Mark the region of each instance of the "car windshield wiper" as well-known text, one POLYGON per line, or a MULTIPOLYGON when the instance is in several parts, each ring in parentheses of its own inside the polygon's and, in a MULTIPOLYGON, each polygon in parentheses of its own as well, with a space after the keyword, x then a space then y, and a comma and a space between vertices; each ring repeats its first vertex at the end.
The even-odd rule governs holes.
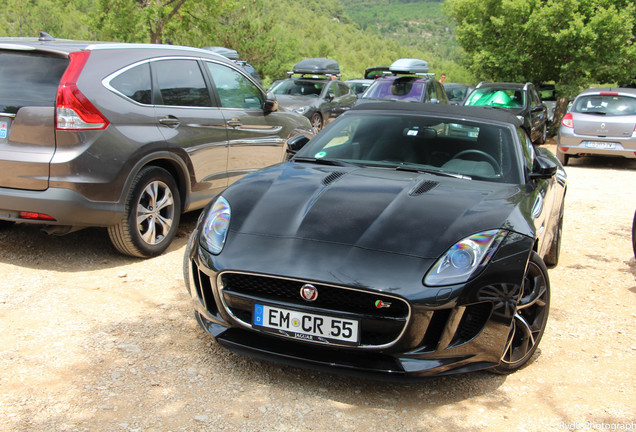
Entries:
POLYGON ((320 164, 324 165, 339 166, 360 166, 354 163, 347 162, 337 159, 322 158, 302 157, 294 157, 292 160, 296 162, 306 162, 320 164))
POLYGON ((471 180, 472 177, 464 175, 458 173, 454 173, 432 169, 423 168, 419 167, 405 166, 398 166, 394 169, 398 171, 403 171, 419 173, 424 173, 455 178, 471 180))

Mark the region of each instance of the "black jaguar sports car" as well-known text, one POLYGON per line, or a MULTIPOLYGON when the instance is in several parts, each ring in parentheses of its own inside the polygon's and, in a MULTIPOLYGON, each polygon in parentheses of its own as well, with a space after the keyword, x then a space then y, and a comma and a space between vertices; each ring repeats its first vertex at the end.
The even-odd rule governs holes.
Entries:
POLYGON ((512 114, 488 108, 382 102, 362 104, 347 112, 307 143, 302 137, 288 143, 291 160, 248 175, 223 191, 205 210, 189 242, 184 259, 185 278, 199 324, 225 348, 278 362, 351 374, 412 378, 489 369, 500 374, 515 371, 531 360, 546 326, 550 302, 550 286, 547 267, 558 264, 567 176, 555 156, 544 148, 534 146, 520 121, 512 114))

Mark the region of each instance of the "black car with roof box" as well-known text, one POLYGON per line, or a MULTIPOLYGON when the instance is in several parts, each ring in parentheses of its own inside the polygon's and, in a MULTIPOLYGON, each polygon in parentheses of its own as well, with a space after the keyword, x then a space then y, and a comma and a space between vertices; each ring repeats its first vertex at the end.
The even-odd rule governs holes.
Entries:
POLYGON ((340 80, 340 69, 338 63, 334 60, 323 58, 308 58, 298 62, 288 74, 288 78, 275 82, 270 89, 277 99, 280 105, 303 115, 310 119, 315 131, 321 130, 324 126, 349 109, 356 103, 357 97, 351 88, 340 80))

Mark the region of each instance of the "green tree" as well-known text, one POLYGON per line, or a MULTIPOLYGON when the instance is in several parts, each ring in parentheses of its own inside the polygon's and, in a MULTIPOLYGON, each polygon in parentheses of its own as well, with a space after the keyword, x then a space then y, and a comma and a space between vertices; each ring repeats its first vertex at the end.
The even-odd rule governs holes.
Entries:
POLYGON ((195 41, 199 41, 214 30, 215 22, 225 8, 231 8, 235 6, 235 2, 216 0, 99 0, 98 11, 93 20, 93 27, 99 39, 131 42, 170 43, 174 44, 193 45, 195 41))
POLYGON ((634 37, 636 7, 633 0, 448 0, 447 5, 449 13, 457 23, 456 32, 458 41, 467 53, 467 67, 480 79, 543 82, 555 82, 560 95, 565 97, 575 95, 582 89, 594 83, 616 83, 627 82, 636 77, 636 47, 634 37))
POLYGON ((95 9, 92 0, 75 0, 71 1, 59 0, 3 0, 2 5, 3 11, 0 15, 0 36, 37 37, 40 31, 46 32, 57 38, 67 38, 84 39, 89 38, 88 21, 85 17, 95 9))

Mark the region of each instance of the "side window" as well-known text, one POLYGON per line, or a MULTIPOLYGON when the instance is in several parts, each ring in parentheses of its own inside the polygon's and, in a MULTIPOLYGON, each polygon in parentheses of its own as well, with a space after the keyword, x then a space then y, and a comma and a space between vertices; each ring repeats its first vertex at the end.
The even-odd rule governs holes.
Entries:
POLYGON ((541 101, 536 89, 532 88, 530 89, 531 99, 531 103, 533 107, 539 106, 541 103, 541 101))
POLYGON ((110 86, 125 96, 141 104, 151 104, 151 90, 150 67, 148 63, 145 63, 129 69, 118 75, 109 82, 110 86))
POLYGON ((262 109, 264 105, 264 97, 262 91, 247 78, 237 71, 229 67, 219 64, 206 61, 206 65, 213 79, 222 107, 227 108, 252 109, 262 109))
POLYGON ((425 102, 429 102, 433 99, 437 99, 437 94, 434 83, 429 81, 427 84, 427 98, 425 102))
POLYGON ((336 81, 331 81, 327 84, 328 88, 326 93, 326 97, 327 97, 331 94, 332 95, 336 98, 340 96, 340 92, 338 88, 337 83, 336 81))
POLYGON ((338 84, 339 92, 341 96, 349 95, 352 91, 350 87, 343 83, 339 82, 336 84, 338 84))
POLYGON ((162 60, 153 63, 153 70, 156 74, 161 96, 163 100, 162 105, 194 107, 208 107, 212 105, 209 92, 204 80, 202 73, 196 60, 162 60))

